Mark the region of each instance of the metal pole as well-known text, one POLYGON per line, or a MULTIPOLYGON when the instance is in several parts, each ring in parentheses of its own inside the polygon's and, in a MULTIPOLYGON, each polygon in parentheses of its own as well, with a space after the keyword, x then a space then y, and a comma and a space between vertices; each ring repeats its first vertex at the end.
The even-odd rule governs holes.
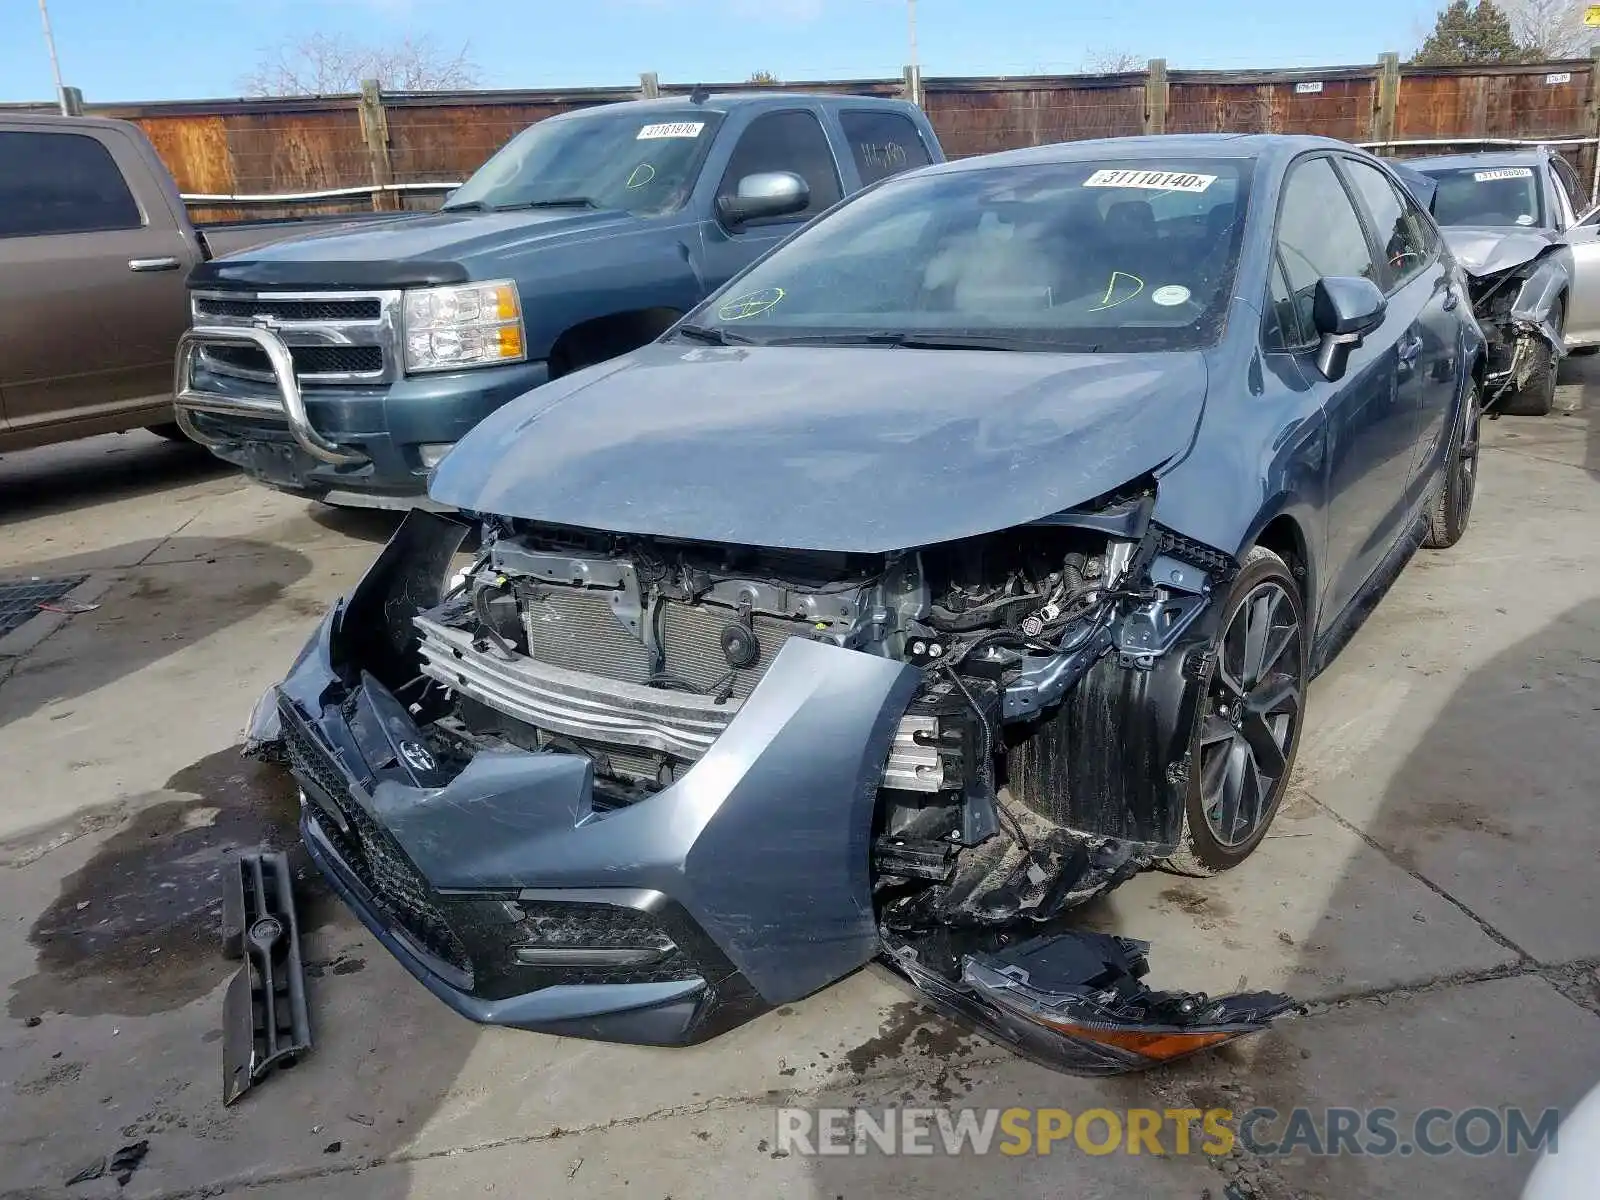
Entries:
POLYGON ((911 68, 913 85, 911 99, 912 103, 920 106, 922 101, 922 91, 917 36, 916 13, 916 0, 907 0, 909 44, 909 60, 911 68))
POLYGON ((38 0, 44 35, 48 50, 57 94, 60 111, 63 115, 68 115, 69 108, 63 83, 48 13, 46 0, 38 0))

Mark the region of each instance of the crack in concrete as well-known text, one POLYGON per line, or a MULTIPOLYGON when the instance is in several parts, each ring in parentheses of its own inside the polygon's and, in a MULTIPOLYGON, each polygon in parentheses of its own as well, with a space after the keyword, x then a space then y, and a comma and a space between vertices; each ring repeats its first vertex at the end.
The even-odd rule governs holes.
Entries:
POLYGON ((1535 960, 1530 954, 1447 889, 1436 883, 1402 860, 1395 852, 1318 798, 1312 790, 1306 789, 1304 793, 1312 802, 1338 824, 1358 837, 1364 843, 1425 888, 1453 906, 1480 928, 1483 933, 1499 946, 1514 953, 1522 964, 1535 965, 1535 960))

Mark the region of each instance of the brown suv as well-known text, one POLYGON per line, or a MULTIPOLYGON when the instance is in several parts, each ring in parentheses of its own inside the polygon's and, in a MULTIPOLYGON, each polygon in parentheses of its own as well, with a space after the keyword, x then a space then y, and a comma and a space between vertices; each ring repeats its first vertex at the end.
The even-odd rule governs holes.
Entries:
POLYGON ((300 234, 308 222, 263 223, 198 230, 190 223, 176 186, 141 129, 125 122, 95 118, 0 114, 0 452, 146 426, 173 437, 172 366, 175 344, 189 322, 185 280, 191 267, 205 258, 300 234))

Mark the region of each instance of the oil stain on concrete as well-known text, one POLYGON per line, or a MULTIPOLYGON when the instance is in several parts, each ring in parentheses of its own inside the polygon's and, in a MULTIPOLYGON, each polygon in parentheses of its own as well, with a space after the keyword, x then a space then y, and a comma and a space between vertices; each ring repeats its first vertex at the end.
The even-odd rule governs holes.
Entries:
POLYGON ((36 974, 15 984, 8 1002, 8 1014, 19 1019, 51 1012, 82 1016, 108 1014, 143 1015, 177 1008, 207 994, 238 967, 221 956, 219 932, 223 873, 237 850, 261 847, 290 850, 302 929, 314 927, 331 908, 318 878, 298 849, 298 789, 283 767, 245 760, 236 746, 209 756, 174 775, 163 790, 127 805, 135 814, 99 846, 88 862, 63 880, 61 894, 34 922, 28 937, 38 954, 36 974))

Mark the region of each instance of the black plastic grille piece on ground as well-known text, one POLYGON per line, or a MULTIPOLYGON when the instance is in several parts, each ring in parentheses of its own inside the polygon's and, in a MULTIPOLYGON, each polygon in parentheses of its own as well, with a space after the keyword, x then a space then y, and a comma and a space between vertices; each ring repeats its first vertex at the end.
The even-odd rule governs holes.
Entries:
POLYGON ((87 574, 62 577, 15 580, 0 580, 0 636, 10 633, 38 613, 40 605, 58 600, 88 579, 87 574))
POLYGON ((230 1105, 276 1066, 289 1066, 312 1046, 290 867, 283 852, 240 852, 224 870, 222 936, 225 955, 246 960, 229 985, 224 998, 223 1033, 223 1100, 230 1105))

